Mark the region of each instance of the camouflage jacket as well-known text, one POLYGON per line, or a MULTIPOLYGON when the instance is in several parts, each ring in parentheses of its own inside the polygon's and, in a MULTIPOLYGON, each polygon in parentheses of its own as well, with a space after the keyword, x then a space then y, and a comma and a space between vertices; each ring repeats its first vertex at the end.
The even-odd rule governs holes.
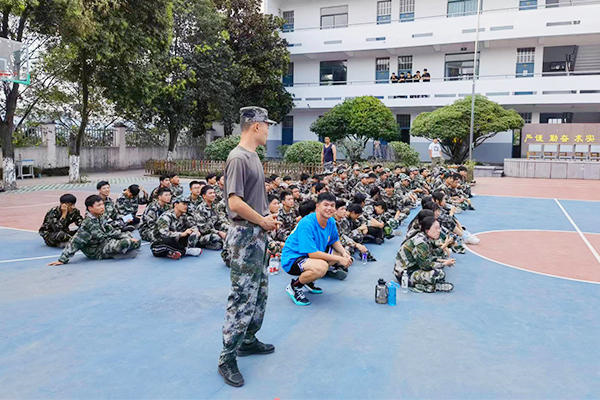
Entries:
POLYGON ((276 231, 275 239, 281 241, 285 242, 285 241, 296 225, 296 219, 298 215, 294 207, 292 207, 289 212, 286 212, 282 206, 278 212, 277 219, 281 222, 281 226, 276 231))
POLYGON ((343 180, 338 177, 334 177, 330 182, 328 186, 329 186, 329 191, 335 195, 335 196, 344 198, 348 197, 349 193, 349 189, 348 182, 347 180, 343 180))
POLYGON ((175 215, 175 211, 172 209, 165 212, 160 216, 156 222, 154 230, 154 237, 155 241, 171 238, 178 240, 180 237, 181 233, 190 228, 196 227, 197 222, 193 216, 188 213, 182 214, 179 218, 175 215))
POLYGON ((114 201, 109 197, 108 196, 104 202, 105 210, 103 215, 109 220, 112 221, 116 221, 118 218, 118 214, 114 201))
POLYGON ((142 223, 139 229, 142 239, 148 241, 154 241, 154 231, 156 223, 159 217, 165 212, 171 209, 171 204, 165 204, 162 208, 159 203, 157 199, 149 205, 145 209, 141 219, 142 223))
POLYGON ((182 195, 184 190, 182 186, 178 184, 178 185, 171 184, 171 185, 170 189, 172 194, 172 198, 178 197, 182 195))
POLYGON ((80 227, 83 219, 78 209, 74 208, 68 213, 64 219, 61 219, 62 213, 59 205, 49 210, 46 214, 42 225, 39 229, 39 234, 44 238, 51 233, 59 231, 70 232, 69 227, 73 223, 80 227))
POLYGON ((188 213, 193 214, 195 213, 197 208, 204 203, 203 197, 199 195, 195 200, 192 197, 192 193, 185 198, 189 201, 188 206, 188 213))
POLYGON ((227 232, 228 228, 228 220, 221 215, 217 209, 217 205, 214 201, 211 208, 205 201, 194 210, 193 214, 200 232, 215 233, 219 231, 227 232))
POLYGON ((135 217, 137 215, 140 204, 146 204, 147 200, 140 191, 140 195, 132 198, 128 198, 123 194, 118 198, 115 207, 117 212, 119 216, 132 215, 135 217))
POLYGON ((366 195, 368 197, 370 194, 370 189, 371 189, 370 185, 366 185, 359 181, 352 189, 351 192, 352 196, 356 195, 358 193, 362 193, 366 195))
POLYGON ((58 261, 66 264, 79 249, 89 258, 98 259, 102 259, 102 249, 108 240, 113 239, 131 238, 131 234, 123 233, 118 229, 112 226, 105 216, 96 217, 88 213, 82 222, 77 232, 64 249, 58 261))
POLYGON ((396 275, 400 276, 403 270, 408 270, 411 272, 418 269, 426 271, 442 268, 442 264, 436 261, 437 260, 435 245, 432 240, 427 237, 425 233, 420 232, 403 243, 396 256, 394 271, 396 275))
POLYGON ((215 194, 215 203, 218 203, 222 201, 224 197, 224 193, 222 188, 221 188, 218 184, 214 186, 215 194))
POLYGON ((349 246, 354 247, 356 243, 350 236, 349 226, 349 222, 347 218, 345 218, 338 221, 336 219, 336 225, 338 232, 340 243, 345 247, 349 246))
POLYGON ((346 233, 349 238, 358 243, 362 243, 364 235, 358 228, 365 223, 364 219, 361 217, 355 220, 348 217, 342 220, 340 224, 342 229, 346 233))

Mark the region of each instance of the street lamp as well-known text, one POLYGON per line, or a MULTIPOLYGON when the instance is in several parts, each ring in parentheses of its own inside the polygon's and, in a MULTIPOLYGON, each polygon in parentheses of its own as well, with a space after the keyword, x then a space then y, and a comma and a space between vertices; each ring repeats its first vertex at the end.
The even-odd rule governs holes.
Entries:
POLYGON ((480 24, 481 6, 482 0, 477 0, 477 13, 476 34, 475 39, 474 62, 474 68, 472 80, 472 90, 471 109, 470 124, 469 147, 469 161, 472 161, 473 142, 474 130, 474 120, 475 102, 475 98, 476 76, 478 72, 478 59, 479 37, 480 24))

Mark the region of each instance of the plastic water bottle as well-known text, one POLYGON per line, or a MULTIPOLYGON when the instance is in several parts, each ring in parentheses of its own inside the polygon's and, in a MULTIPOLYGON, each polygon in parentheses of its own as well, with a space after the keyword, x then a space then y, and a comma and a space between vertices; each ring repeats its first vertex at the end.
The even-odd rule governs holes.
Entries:
POLYGON ((386 282, 385 280, 380 278, 375 288, 375 300, 377 304, 387 304, 388 298, 388 287, 386 286, 386 282))
POLYGON ((281 265, 281 261, 279 256, 276 256, 274 259, 274 261, 273 266, 274 270, 273 274, 279 274, 281 265))
POLYGON ((268 268, 269 275, 273 275, 275 274, 276 262, 275 257, 276 256, 272 255, 270 257, 268 268))
POLYGON ((402 292, 404 293, 408 293, 408 274, 406 270, 404 270, 401 277, 401 284, 402 292))
POLYGON ((396 304, 396 297, 397 289, 401 286, 396 282, 391 281, 387 283, 388 293, 388 299, 387 304, 390 305, 395 306, 396 304))
POLYGON ((365 265, 367 264, 367 253, 362 253, 361 256, 362 264, 365 265))

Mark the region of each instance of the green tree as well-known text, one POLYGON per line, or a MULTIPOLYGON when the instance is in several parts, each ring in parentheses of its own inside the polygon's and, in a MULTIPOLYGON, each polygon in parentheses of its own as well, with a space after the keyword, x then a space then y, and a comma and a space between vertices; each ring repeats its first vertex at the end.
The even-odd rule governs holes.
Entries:
MULTIPOLYGON (((229 154, 235 147, 239 145, 240 140, 240 136, 225 136, 214 141, 207 145, 204 151, 210 160, 226 161, 229 154)), ((264 146, 258 146, 256 150, 259 157, 262 161, 265 157, 265 150, 264 146)))
POLYGON ((418 166, 420 163, 420 158, 419 153, 415 150, 408 144, 403 142, 397 141, 393 141, 388 144, 393 149, 396 158, 396 162, 400 162, 403 165, 408 167, 411 166, 418 166))
POLYGON ((321 160, 321 154, 323 150, 323 144, 316 141, 301 141, 293 144, 287 149, 284 156, 284 160, 287 162, 291 162, 309 164, 320 164, 321 160))
MULTIPOLYGON (((461 163, 468 157, 469 147, 471 100, 471 95, 450 105, 432 111, 419 114, 415 119, 411 127, 411 135, 425 137, 430 139, 439 138, 443 152, 451 158, 452 162, 461 163)), ((498 104, 480 95, 476 95, 475 102, 473 149, 498 133, 510 130, 519 129, 523 126, 524 121, 516 111, 505 109, 498 104)))
POLYGON ((233 52, 233 61, 231 66, 228 70, 230 78, 235 80, 234 93, 229 103, 221 105, 221 115, 225 129, 225 134, 229 136, 232 132, 232 124, 239 120, 238 109, 244 106, 254 105, 266 108, 269 112, 270 118, 276 121, 281 121, 291 110, 293 106, 292 96, 285 90, 282 81, 282 77, 287 70, 289 62, 289 54, 286 41, 279 36, 279 31, 282 27, 284 22, 281 18, 268 14, 261 13, 261 0, 215 0, 215 4, 225 17, 225 27, 229 34, 228 43, 233 52))
POLYGON ((342 149, 351 161, 359 160, 368 140, 372 139, 393 140, 397 135, 397 124, 391 111, 378 99, 372 96, 364 96, 346 100, 342 103, 337 105, 318 119, 311 125, 310 130, 321 137, 330 137, 332 141, 339 141, 342 149))
MULTIPOLYGON (((65 18, 69 18, 73 10, 73 2, 66 0, 0 0, 0 12, 2 17, 0 27, 0 37, 25 43, 30 45, 30 55, 36 54, 38 50, 46 45, 47 41, 56 37, 59 26, 65 18)), ((19 114, 21 123, 37 103, 37 96, 25 95, 25 92, 33 92, 32 87, 47 88, 53 84, 52 78, 42 77, 34 77, 34 85, 26 87, 18 83, 2 82, 2 89, 0 93, 3 111, 0 115, 0 143, 3 154, 3 185, 5 189, 16 189, 16 181, 14 157, 13 135, 15 131, 15 115, 19 114), (18 109, 19 103, 23 101, 24 95, 26 98, 25 107, 18 109)))
POLYGON ((60 24, 60 38, 52 48, 47 68, 56 71, 66 85, 72 84, 76 86, 78 109, 78 130, 70 136, 69 151, 69 181, 74 182, 79 181, 79 161, 81 148, 86 128, 103 99, 123 103, 129 98, 135 98, 148 89, 148 80, 138 79, 149 63, 168 48, 172 19, 170 0, 157 0, 150 2, 139 0, 116 1, 112 0, 91 0, 83 2, 75 2, 77 6, 71 18, 60 24))

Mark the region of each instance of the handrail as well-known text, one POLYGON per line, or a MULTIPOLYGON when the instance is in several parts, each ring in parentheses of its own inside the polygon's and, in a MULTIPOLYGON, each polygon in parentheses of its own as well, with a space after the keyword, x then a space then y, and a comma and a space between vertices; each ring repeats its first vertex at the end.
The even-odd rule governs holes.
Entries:
MULTIPOLYGON (((420 20, 429 20, 439 18, 456 18, 473 16, 477 14, 477 11, 461 14, 443 14, 428 16, 415 17, 411 20, 392 19, 388 22, 382 24, 375 21, 356 23, 349 24, 336 28, 322 28, 321 26, 301 27, 298 28, 294 26, 292 30, 281 31, 281 33, 286 34, 293 33, 299 31, 321 30, 342 29, 355 26, 376 25, 387 25, 395 22, 408 23, 420 20)), ((536 8, 526 9, 522 9, 519 7, 513 7, 484 10, 480 11, 482 15, 498 12, 517 11, 529 12, 541 9, 560 8, 580 6, 600 4, 600 0, 572 0, 570 4, 549 4, 538 4, 536 8)))
MULTIPOLYGON (((463 78, 451 77, 431 78, 430 82, 425 82, 421 81, 417 82, 412 82, 392 83, 388 81, 384 82, 376 80, 346 81, 333 81, 326 84, 322 84, 319 82, 306 82, 294 83, 293 87, 331 86, 365 85, 376 84, 384 85, 387 84, 399 85, 420 84, 427 84, 433 82, 450 82, 469 81, 473 78, 469 75, 465 75, 463 78)), ((600 71, 569 71, 569 73, 563 72, 549 72, 535 73, 525 76, 518 76, 515 74, 487 75, 480 75, 475 78, 479 80, 508 79, 525 79, 533 77, 564 77, 592 75, 600 75, 600 71)))

